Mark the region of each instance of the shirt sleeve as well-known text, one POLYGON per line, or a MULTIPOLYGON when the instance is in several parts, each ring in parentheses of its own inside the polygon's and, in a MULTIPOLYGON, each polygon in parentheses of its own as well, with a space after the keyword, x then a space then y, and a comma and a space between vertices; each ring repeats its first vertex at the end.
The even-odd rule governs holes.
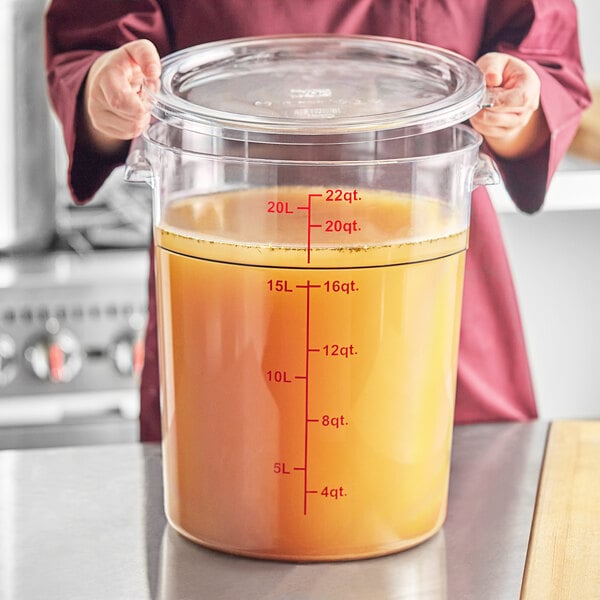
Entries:
POLYGON ((520 0, 507 0, 503 2, 489 2, 486 30, 482 53, 494 51, 510 54, 527 62, 537 73, 541 81, 541 105, 550 130, 550 140, 539 152, 526 158, 509 160, 494 156, 503 177, 507 190, 515 203, 522 211, 532 213, 540 209, 552 177, 559 163, 566 153, 577 130, 583 110, 591 103, 590 94, 585 82, 581 61, 578 35, 576 7, 571 0, 533 0, 527 3, 520 0))
POLYGON ((110 0, 106 2, 97 2, 89 6, 75 0, 53 0, 47 10, 45 20, 46 42, 46 62, 48 89, 51 102, 62 127, 69 162, 68 171, 68 184, 75 203, 83 204, 92 197, 115 167, 124 161, 127 152, 117 156, 101 155, 85 144, 80 132, 80 109, 83 85, 90 67, 102 53, 116 48, 130 41, 145 38, 153 42, 162 56, 170 51, 169 33, 160 6, 156 0, 110 0))

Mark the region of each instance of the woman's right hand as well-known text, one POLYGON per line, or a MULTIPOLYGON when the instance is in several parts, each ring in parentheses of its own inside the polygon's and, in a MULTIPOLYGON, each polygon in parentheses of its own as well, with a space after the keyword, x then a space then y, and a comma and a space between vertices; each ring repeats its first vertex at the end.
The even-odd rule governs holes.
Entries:
POLYGON ((100 56, 91 66, 86 81, 83 100, 83 117, 88 141, 100 151, 106 153, 116 152, 123 146, 125 140, 130 140, 140 135, 150 122, 150 106, 142 96, 142 84, 157 90, 161 71, 160 58, 155 46, 149 40, 136 40, 100 56))

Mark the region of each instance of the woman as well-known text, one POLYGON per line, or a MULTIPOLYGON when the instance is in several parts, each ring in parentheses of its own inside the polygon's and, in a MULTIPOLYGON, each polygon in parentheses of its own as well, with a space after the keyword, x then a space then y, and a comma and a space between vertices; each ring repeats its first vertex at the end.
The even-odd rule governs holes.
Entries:
MULTIPOLYGON (((159 57, 181 48, 215 40, 254 35, 288 33, 332 33, 380 35, 421 41, 450 49, 478 62, 489 86, 513 90, 511 105, 485 109, 471 119, 471 125, 484 136, 485 144, 499 166, 514 201, 522 211, 533 212, 541 207, 550 179, 576 131, 582 111, 589 103, 589 93, 584 83, 577 36, 576 10, 571 0, 508 0, 501 2, 478 0, 311 0, 298 1, 266 0, 251 5, 241 0, 198 0, 182 3, 171 0, 107 1, 95 3, 92 11, 71 0, 53 0, 47 12, 47 61, 50 96, 63 126, 69 158, 69 184, 76 203, 88 201, 114 167, 124 161, 130 141, 149 123, 149 113, 137 93, 142 79, 156 80, 160 73, 159 57)), ((465 279, 459 358, 455 422, 535 419, 536 408, 516 298, 496 216, 485 188, 474 193, 465 279)), ((141 436, 143 441, 160 440, 156 330, 153 273, 151 268, 149 320, 141 395, 141 436)))

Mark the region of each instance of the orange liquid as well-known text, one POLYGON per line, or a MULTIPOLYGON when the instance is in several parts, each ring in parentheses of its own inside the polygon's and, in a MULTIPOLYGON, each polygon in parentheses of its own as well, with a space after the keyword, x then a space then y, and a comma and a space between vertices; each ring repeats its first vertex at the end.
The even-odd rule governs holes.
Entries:
POLYGON ((156 235, 166 508, 171 524, 186 536, 205 545, 238 554, 286 560, 331 560, 373 556, 405 549, 433 535, 444 522, 449 472, 461 297, 467 230, 458 231, 439 203, 366 190, 356 199, 328 200, 325 190, 312 199, 308 220, 308 189, 297 188, 255 190, 187 199, 171 204, 156 235))

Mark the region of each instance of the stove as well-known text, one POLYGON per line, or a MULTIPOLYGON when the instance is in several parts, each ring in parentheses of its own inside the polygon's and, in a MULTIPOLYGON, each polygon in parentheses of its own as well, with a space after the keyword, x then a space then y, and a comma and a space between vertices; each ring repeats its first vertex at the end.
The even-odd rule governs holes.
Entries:
POLYGON ((0 448, 44 446, 134 441, 138 440, 139 379, 143 362, 144 337, 147 315, 147 292, 151 209, 147 189, 124 185, 120 176, 115 175, 116 186, 108 183, 89 206, 77 207, 67 200, 57 208, 57 234, 49 251, 0 256, 0 448))

